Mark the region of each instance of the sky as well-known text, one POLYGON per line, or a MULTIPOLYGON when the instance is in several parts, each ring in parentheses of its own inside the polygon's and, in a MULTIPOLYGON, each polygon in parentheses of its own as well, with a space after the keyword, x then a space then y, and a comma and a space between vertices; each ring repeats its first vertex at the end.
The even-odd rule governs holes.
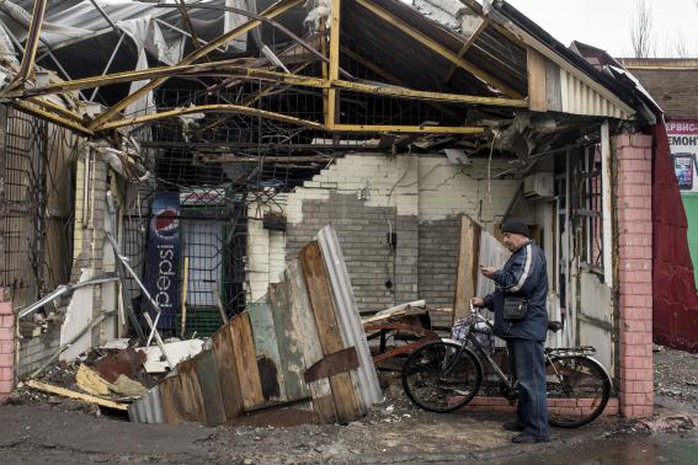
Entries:
MULTIPOLYGON (((631 39, 631 30, 638 0, 507 0, 508 3, 523 13, 562 43, 567 46, 574 40, 589 44, 605 50, 615 57, 634 57, 631 39)), ((652 25, 651 42, 654 46, 654 54, 650 57, 679 57, 677 43, 683 43, 689 58, 698 58, 698 0, 645 0, 652 16, 652 25)))

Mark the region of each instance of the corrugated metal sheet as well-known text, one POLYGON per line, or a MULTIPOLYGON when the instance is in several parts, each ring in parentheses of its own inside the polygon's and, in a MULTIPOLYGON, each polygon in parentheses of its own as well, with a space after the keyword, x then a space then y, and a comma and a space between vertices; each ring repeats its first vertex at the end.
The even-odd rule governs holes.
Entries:
POLYGON ((628 119, 629 115, 623 110, 598 93, 579 79, 562 69, 560 69, 560 88, 562 103, 562 111, 567 113, 591 116, 603 116, 621 119, 628 119))
POLYGON ((361 364, 357 370, 351 372, 353 381, 360 396, 365 410, 382 399, 382 393, 354 297, 347 269, 335 230, 330 226, 326 226, 318 233, 318 241, 329 276, 338 317, 341 323, 340 328, 343 341, 345 347, 355 347, 361 364))
POLYGON ((143 423, 158 424, 165 423, 165 419, 161 399, 159 386, 156 386, 151 389, 143 396, 131 404, 128 409, 129 417, 132 422, 143 423))

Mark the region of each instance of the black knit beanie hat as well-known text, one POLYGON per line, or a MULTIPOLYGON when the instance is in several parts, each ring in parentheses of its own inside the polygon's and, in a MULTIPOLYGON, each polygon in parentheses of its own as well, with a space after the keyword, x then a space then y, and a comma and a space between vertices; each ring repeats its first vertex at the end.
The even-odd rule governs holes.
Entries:
POLYGON ((508 219, 502 224, 501 229, 502 233, 513 233, 522 235, 528 238, 530 238, 529 230, 526 224, 522 221, 518 219, 508 219))

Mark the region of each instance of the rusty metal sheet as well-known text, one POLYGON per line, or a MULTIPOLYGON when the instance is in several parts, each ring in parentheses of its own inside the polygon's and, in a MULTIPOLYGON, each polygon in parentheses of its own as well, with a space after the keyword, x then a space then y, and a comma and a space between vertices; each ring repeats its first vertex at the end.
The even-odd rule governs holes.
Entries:
POLYGON ((358 368, 360 366, 357 352, 354 347, 350 347, 326 356, 307 369, 304 374, 304 380, 309 383, 321 378, 326 378, 358 368))
POLYGON ((136 373, 146 360, 146 353, 134 350, 133 348, 128 348, 123 350, 108 354, 95 362, 95 368, 105 380, 114 383, 118 378, 122 374, 130 378, 136 373))

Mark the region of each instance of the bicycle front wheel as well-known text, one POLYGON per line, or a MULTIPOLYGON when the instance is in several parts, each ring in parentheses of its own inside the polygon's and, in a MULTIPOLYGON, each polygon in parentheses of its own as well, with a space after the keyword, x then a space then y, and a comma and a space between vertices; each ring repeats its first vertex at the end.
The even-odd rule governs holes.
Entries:
POLYGON ((582 426, 594 420, 602 413, 608 402, 610 395, 611 383, 606 373, 596 361, 587 357, 570 355, 566 356, 553 357, 546 365, 546 370, 549 424, 556 427, 571 428, 582 426))
POLYGON ((460 349, 460 345, 450 342, 436 341, 426 344, 412 353, 405 363, 402 375, 402 381, 405 392, 410 400, 418 406, 426 410, 440 413, 453 411, 462 407, 472 400, 479 388, 483 377, 481 363, 469 348, 460 349))

